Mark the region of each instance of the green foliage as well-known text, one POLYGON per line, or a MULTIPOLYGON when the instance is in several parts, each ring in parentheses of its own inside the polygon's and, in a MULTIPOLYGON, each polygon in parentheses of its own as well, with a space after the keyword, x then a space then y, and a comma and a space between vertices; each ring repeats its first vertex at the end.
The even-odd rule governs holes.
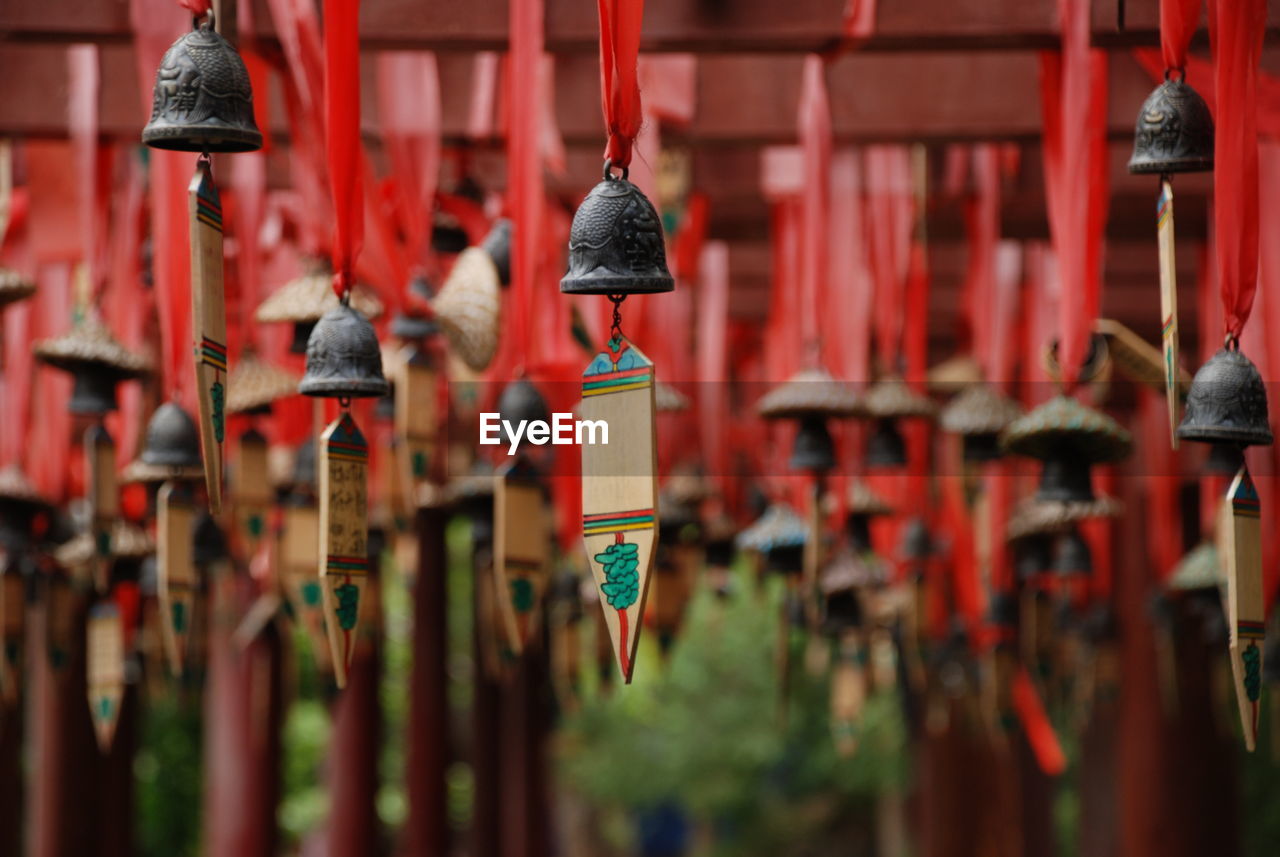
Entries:
POLYGON ((137 816, 137 845, 139 857, 194 857, 200 850, 200 816, 202 789, 201 758, 202 731, 199 705, 176 694, 148 700, 142 708, 138 750, 133 765, 136 784, 137 816))
POLYGON ((595 561, 601 564, 607 581, 601 585, 601 590, 610 606, 619 611, 629 608, 637 600, 639 583, 638 564, 638 545, 631 543, 616 543, 610 545, 602 552, 594 556, 595 561))
POLYGON ((866 705, 859 751, 847 759, 835 754, 830 737, 828 681, 803 675, 799 637, 791 641, 793 669, 786 727, 780 725, 779 683, 775 657, 781 610, 777 591, 762 598, 750 592, 722 602, 700 587, 690 606, 686 626, 666 665, 649 656, 630 687, 616 687, 610 695, 586 699, 582 709, 565 723, 559 768, 568 786, 601 809, 636 811, 676 801, 695 820, 714 826, 723 851, 742 857, 796 853, 796 838, 821 839, 851 817, 865 812, 869 798, 903 783, 904 733, 896 698, 886 694, 873 696, 866 705))

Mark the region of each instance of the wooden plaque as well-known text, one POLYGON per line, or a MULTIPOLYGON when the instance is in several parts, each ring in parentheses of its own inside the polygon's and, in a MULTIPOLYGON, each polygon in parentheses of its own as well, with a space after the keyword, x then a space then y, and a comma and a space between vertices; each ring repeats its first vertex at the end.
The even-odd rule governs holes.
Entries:
POLYGON ((221 510, 227 364, 226 331, 223 274, 223 240, 222 213, 218 191, 213 181, 207 160, 201 159, 189 188, 189 214, 191 261, 191 282, 196 381, 201 441, 210 512, 217 516, 221 510))
POLYGON ((1258 494, 1246 467, 1242 466, 1231 484, 1224 501, 1218 531, 1221 555, 1228 581, 1228 619, 1230 631, 1230 657, 1237 700, 1246 747, 1251 752, 1256 748, 1262 675, 1263 642, 1265 635, 1265 614, 1260 543, 1260 506, 1258 494))
POLYGON ((329 643, 325 627, 324 606, 320 579, 316 574, 320 543, 319 510, 314 504, 288 505, 284 509, 279 555, 285 593, 293 605, 295 613, 308 638, 317 666, 324 672, 331 671, 329 643))
POLYGON ((410 503, 404 514, 411 514, 416 504, 417 486, 429 479, 437 425, 437 376, 424 354, 414 348, 414 352, 398 363, 394 387, 395 399, 395 424, 397 440, 397 457, 402 475, 403 495, 410 503))
POLYGON ((161 487, 157 495, 157 535, 156 542, 158 582, 158 599, 160 604, 162 633, 166 655, 172 674, 178 676, 182 674, 189 636, 194 618, 197 580, 193 555, 193 530, 195 511, 189 490, 167 481, 161 487))
POLYGON ((654 384, 654 367, 651 360, 620 335, 610 340, 605 351, 597 354, 583 374, 583 400, 579 410, 582 421, 603 421, 608 431, 608 443, 582 444, 583 535, 587 555, 601 595, 601 605, 617 661, 625 683, 631 680, 658 532, 654 384))
POLYGON ((516 655, 520 654, 535 628, 539 609, 545 589, 550 548, 548 519, 541 486, 527 473, 522 474, 518 465, 508 465, 497 473, 494 495, 494 557, 495 593, 508 648, 516 655))
POLYGON ((125 676, 124 629, 119 608, 113 602, 102 602, 92 607, 88 620, 87 643, 87 691, 95 732, 100 750, 105 753, 109 751, 114 738, 124 694, 125 676))
POLYGON ((1158 238, 1162 331, 1163 365, 1172 448, 1178 448, 1177 430, 1180 420, 1181 395, 1178 362, 1178 340, 1177 295, 1173 197, 1171 183, 1167 177, 1162 179, 1158 207, 1158 238))
POLYGON ((356 640, 361 598, 367 582, 370 561, 367 550, 367 479, 368 445, 349 412, 345 412, 320 435, 318 458, 320 509, 319 523, 320 535, 319 572, 327 631, 336 684, 344 688, 356 640))
POLYGON ((240 435, 231 467, 231 489, 238 531, 248 548, 248 554, 254 553, 266 534, 270 509, 273 499, 269 478, 268 457, 268 446, 265 436, 253 429, 249 429, 240 435))
POLYGON ((845 635, 839 642, 839 650, 831 678, 830 700, 831 708, 830 716, 833 738, 838 754, 845 757, 852 755, 858 747, 860 722, 867 695, 867 681, 865 659, 857 634, 853 632, 845 635))

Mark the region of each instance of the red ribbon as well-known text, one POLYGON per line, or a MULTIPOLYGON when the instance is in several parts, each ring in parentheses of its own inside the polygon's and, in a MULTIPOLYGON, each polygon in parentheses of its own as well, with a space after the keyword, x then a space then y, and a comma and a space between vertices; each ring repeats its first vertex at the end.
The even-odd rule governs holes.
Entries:
POLYGON ((1105 51, 1090 49, 1090 6, 1085 0, 1059 0, 1063 34, 1063 52, 1042 54, 1041 79, 1044 136, 1044 155, 1050 226, 1060 274, 1059 331, 1058 356, 1065 388, 1072 389, 1086 353, 1090 331, 1098 313, 1101 284, 1101 247, 1107 212, 1108 195, 1106 133, 1107 59, 1105 51))
POLYGON ((1189 43, 1195 31, 1201 12, 1202 0, 1160 0, 1160 29, 1162 54, 1165 68, 1185 70, 1187 61, 1187 51, 1189 43))
POLYGON ((810 358, 819 362, 818 307, 825 305, 829 267, 829 250, 830 166, 832 153, 833 135, 824 64, 820 57, 811 54, 805 61, 798 113, 798 133, 803 153, 803 185, 800 214, 801 221, 800 292, 802 344, 810 358))
POLYGON ((211 0, 178 0, 178 5, 190 11, 195 18, 202 18, 208 14, 211 10, 212 5, 211 0))
POLYGON ((1215 88, 1217 112, 1215 119, 1214 217, 1218 247, 1217 262, 1227 335, 1237 339, 1251 313, 1257 282, 1259 258, 1259 180, 1256 99, 1258 70, 1266 18, 1266 0, 1239 0, 1214 4, 1210 22, 1215 60, 1215 88))
POLYGON ((633 143, 640 130, 642 115, 637 69, 641 26, 644 4, 643 0, 598 0, 600 28, 600 51, 603 112, 608 135, 605 157, 614 167, 625 168, 631 163, 633 143))
MULTIPOLYGON (((512 321, 510 329, 516 341, 516 355, 522 366, 528 359, 528 326, 539 270, 539 253, 542 234, 544 193, 540 149, 541 103, 545 95, 540 72, 544 45, 544 6, 542 0, 510 0, 511 57, 511 72, 508 76, 510 113, 507 149, 510 178, 510 202, 514 231, 512 246, 512 321)), ((604 6, 602 0, 601 10, 603 34, 604 6)), ((633 56, 631 68, 634 74, 635 60, 633 56)))
POLYGON ((341 298, 353 284, 353 267, 363 241, 363 195, 361 171, 359 65, 358 0, 324 0, 324 24, 325 135, 331 188, 335 217, 332 257, 334 272, 334 289, 341 298))

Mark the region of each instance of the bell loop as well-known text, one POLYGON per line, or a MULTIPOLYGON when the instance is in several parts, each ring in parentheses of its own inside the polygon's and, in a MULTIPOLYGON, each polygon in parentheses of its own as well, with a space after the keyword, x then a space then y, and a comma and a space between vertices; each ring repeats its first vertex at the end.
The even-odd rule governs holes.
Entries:
POLYGON ((604 162, 603 173, 603 180, 608 181, 620 180, 627 181, 629 174, 629 167, 625 166, 619 167, 620 175, 615 175, 613 171, 616 165, 607 158, 604 162))
POLYGON ((1230 351, 1239 351, 1239 340, 1235 333, 1228 331, 1224 336, 1223 348, 1230 351))
POLYGON ((1164 80, 1168 81, 1172 79, 1175 72, 1177 75, 1177 79, 1183 82, 1186 82, 1186 70, 1182 67, 1167 67, 1164 71, 1164 80))
POLYGON ((622 335, 621 325, 622 321, 622 317, 620 309, 623 302, 626 298, 625 294, 608 295, 608 298, 614 305, 612 316, 612 322, 610 330, 610 339, 620 339, 622 335))

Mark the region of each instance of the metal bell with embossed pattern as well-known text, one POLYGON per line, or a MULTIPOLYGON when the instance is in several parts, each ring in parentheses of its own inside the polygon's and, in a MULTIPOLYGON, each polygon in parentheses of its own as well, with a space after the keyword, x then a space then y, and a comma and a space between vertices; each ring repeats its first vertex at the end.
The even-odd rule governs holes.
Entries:
POLYGON ((1214 125, 1211 113, 1203 98, 1181 78, 1171 78, 1164 81, 1151 93, 1141 107, 1136 123, 1134 149, 1127 168, 1131 174, 1166 174, 1212 170, 1214 165, 1214 125))
POLYGON ((262 148, 262 136, 254 120, 252 87, 245 65, 234 46, 219 34, 206 19, 176 41, 165 54, 156 75, 151 118, 142 133, 142 141, 153 148, 195 152, 247 152, 262 148))
POLYGON ((366 398, 386 396, 390 388, 383 374, 380 347, 374 329, 362 313, 344 302, 326 312, 311 332, 306 347, 306 372, 299 385, 299 392, 305 395, 335 398, 366 398))
POLYGON ((637 186, 628 181, 624 169, 621 177, 615 177, 606 163, 604 179, 591 190, 576 212, 571 225, 568 270, 561 282, 561 292, 573 294, 626 295, 668 292, 674 290, 674 281, 667 266, 661 218, 652 204, 637 186))
POLYGON ((1214 354, 1196 373, 1188 392, 1184 417, 1177 430, 1177 438, 1202 442, 1235 444, 1240 446, 1273 444, 1273 435, 1269 424, 1266 388, 1257 367, 1236 348, 1223 348, 1214 354))

